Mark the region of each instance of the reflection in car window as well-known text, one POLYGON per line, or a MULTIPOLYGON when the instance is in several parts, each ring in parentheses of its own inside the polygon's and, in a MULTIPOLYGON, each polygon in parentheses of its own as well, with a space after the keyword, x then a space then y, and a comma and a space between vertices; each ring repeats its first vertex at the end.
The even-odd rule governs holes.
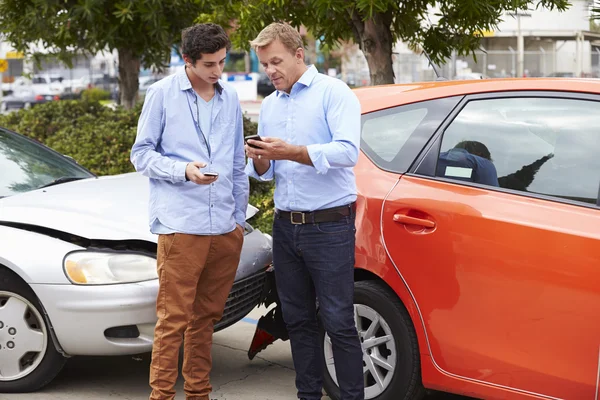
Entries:
POLYGON ((364 115, 361 136, 361 148, 368 157, 379 167, 386 170, 399 173, 405 173, 423 147, 450 112, 460 100, 460 96, 445 98, 399 106, 391 109, 387 109, 364 115))
POLYGON ((418 108, 416 109, 390 114, 377 118, 368 120, 364 123, 363 128, 362 139, 379 157, 388 162, 392 161, 406 141, 410 135, 423 120, 427 114, 427 108, 418 108))
POLYGON ((558 197, 570 200, 596 204, 600 185, 600 103, 585 100, 547 98, 504 98, 470 101, 445 131, 436 171, 436 176, 505 188, 515 190, 558 197))
POLYGON ((10 196, 14 194, 33 190, 63 177, 75 177, 86 178, 95 176, 83 168, 71 162, 61 155, 18 135, 10 133, 0 129, 0 197, 10 196))

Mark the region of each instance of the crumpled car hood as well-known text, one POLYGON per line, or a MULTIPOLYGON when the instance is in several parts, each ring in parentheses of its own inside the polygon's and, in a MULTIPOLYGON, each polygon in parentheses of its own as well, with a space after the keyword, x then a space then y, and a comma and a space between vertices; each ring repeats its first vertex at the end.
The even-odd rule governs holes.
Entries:
MULTIPOLYGON (((39 226, 80 236, 85 238, 105 240, 143 240, 157 243, 157 237, 149 232, 148 211, 149 187, 149 179, 137 173, 125 174, 88 179, 61 184, 0 199, 0 221, 39 226)), ((247 220, 259 210, 249 204, 246 216, 247 220)))

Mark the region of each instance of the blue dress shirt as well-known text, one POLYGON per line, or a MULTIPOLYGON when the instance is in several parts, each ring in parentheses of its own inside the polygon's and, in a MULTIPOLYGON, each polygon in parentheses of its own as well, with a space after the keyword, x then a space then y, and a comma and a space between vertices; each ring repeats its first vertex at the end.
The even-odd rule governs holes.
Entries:
POLYGON ((356 96, 348 86, 340 80, 319 73, 312 65, 294 85, 289 95, 282 91, 276 91, 263 100, 260 112, 258 130, 259 136, 279 138, 290 144, 306 146, 313 166, 306 165, 286 160, 271 161, 269 169, 260 177, 254 169, 253 159, 249 159, 246 169, 248 175, 263 181, 275 179, 276 186, 274 196, 275 208, 286 211, 314 211, 348 204, 356 200, 356 184, 353 168, 357 161, 360 143, 361 115, 360 104, 356 96))
POLYGON ((153 233, 175 232, 200 235, 217 235, 233 231, 237 224, 244 226, 249 193, 248 178, 244 172, 245 160, 242 113, 237 94, 234 89, 222 82, 217 83, 213 102, 209 132, 202 132, 198 118, 202 116, 198 111, 197 96, 183 68, 176 74, 166 77, 148 88, 138 125, 137 136, 131 152, 131 160, 137 171, 150 178, 150 203, 149 208, 150 228, 153 233), (198 185, 185 179, 186 165, 192 161, 199 161, 207 164, 203 172, 218 172, 218 179, 210 185, 198 185))
POLYGON ((491 161, 479 156, 471 154, 467 150, 460 148, 453 148, 445 152, 440 153, 438 162, 436 175, 442 177, 448 177, 452 179, 461 180, 476 183, 484 184, 492 186, 499 186, 496 168, 491 161), (464 170, 465 176, 456 176, 456 174, 448 173, 447 170, 448 167, 457 167, 464 170))

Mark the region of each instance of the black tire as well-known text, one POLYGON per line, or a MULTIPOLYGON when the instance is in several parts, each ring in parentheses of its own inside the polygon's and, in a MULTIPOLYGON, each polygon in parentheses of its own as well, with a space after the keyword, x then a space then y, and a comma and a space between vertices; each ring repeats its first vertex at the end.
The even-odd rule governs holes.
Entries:
MULTIPOLYGON (((396 350, 396 363, 391 380, 385 390, 374 397, 365 397, 366 400, 420 400, 425 394, 425 390, 422 385, 421 377, 419 349, 416 334, 410 317, 397 295, 384 285, 374 281, 361 281, 355 283, 355 290, 354 301, 355 305, 363 305, 369 307, 379 314, 387 323, 393 336, 396 350)), ((325 361, 325 351, 323 351, 324 375, 324 389, 333 400, 340 400, 340 393, 339 388, 330 374, 325 361)), ((321 328, 321 343, 325 344, 325 332, 321 328)))
MULTIPOLYGON (((61 355, 57 350, 50 335, 50 330, 45 321, 42 319, 47 335, 47 341, 46 350, 40 363, 28 374, 19 379, 3 381, 0 373, 0 393, 19 393, 36 391, 51 382, 61 370, 66 362, 66 358, 61 355)), ((7 269, 0 266, 0 292, 8 292, 22 297, 31 303, 35 308, 39 314, 43 316, 43 310, 37 297, 31 288, 14 273, 7 269)), ((0 326, 7 330, 10 325, 10 321, 4 321, 0 326)), ((3 301, 0 297, 0 321, 2 321, 2 311, 3 301)), ((3 348, 0 352, 0 358, 2 352, 10 350, 3 348)))

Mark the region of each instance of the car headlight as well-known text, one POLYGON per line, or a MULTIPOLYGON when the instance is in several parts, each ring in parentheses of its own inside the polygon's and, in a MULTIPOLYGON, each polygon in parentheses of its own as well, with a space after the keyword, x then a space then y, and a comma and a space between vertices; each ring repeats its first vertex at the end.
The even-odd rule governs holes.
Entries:
POLYGON ((145 255, 137 254, 109 253, 84 251, 71 253, 65 257, 64 264, 64 269, 66 275, 72 283, 94 285, 125 283, 131 283, 149 280, 158 278, 156 267, 157 267, 156 259, 145 255))

